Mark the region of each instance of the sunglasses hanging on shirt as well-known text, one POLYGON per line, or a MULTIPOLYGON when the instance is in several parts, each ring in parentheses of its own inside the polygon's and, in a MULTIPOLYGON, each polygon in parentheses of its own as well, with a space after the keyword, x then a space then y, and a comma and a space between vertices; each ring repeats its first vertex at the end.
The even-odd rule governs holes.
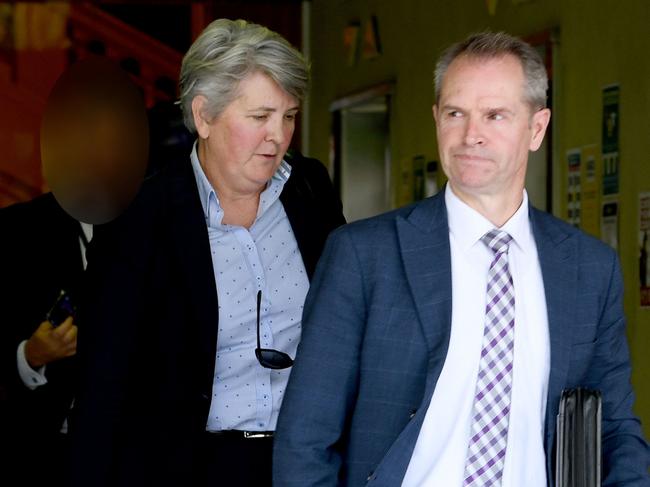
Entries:
POLYGON ((271 369, 283 369, 291 367, 293 365, 293 361, 289 355, 280 351, 272 349, 261 348, 260 339, 260 321, 261 299, 262 295, 260 290, 257 294, 257 347, 255 350, 255 354, 258 361, 263 367, 271 369))

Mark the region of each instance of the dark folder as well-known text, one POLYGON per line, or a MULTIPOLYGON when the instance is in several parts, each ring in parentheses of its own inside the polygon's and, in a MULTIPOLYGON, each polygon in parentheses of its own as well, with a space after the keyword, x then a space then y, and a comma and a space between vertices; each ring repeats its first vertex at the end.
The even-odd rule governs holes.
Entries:
POLYGON ((600 391, 581 388, 576 388, 563 391, 560 402, 557 425, 556 472, 556 487, 600 487, 601 483, 601 415, 602 401, 600 391))

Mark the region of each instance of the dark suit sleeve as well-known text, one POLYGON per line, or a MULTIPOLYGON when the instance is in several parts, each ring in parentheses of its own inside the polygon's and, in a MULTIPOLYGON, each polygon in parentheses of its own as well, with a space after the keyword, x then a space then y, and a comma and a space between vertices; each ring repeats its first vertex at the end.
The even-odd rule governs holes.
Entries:
POLYGON ((59 367, 61 360, 47 366, 49 384, 38 388, 38 393, 28 389, 20 378, 17 365, 17 349, 22 340, 28 340, 44 319, 62 288, 70 289, 80 279, 82 270, 81 255, 78 240, 78 223, 66 214, 58 205, 51 194, 46 194, 24 203, 19 203, 0 210, 0 265, 3 277, 0 281, 0 358, 0 379, 9 395, 15 396, 39 397, 52 388, 52 382, 57 382, 57 374, 51 375, 59 367))
POLYGON ((274 446, 274 485, 278 487, 336 486, 342 462, 340 450, 348 416, 357 395, 359 367, 359 354, 366 318, 363 276, 351 238, 344 228, 333 233, 326 245, 306 300, 301 341, 279 418, 274 446))
POLYGON ((0 281, 0 402, 0 446, 3 452, 0 469, 7 479, 17 475, 22 477, 29 471, 29 483, 35 485, 47 478, 50 484, 56 481, 62 471, 60 441, 60 431, 73 399, 76 358, 70 357, 49 363, 44 371, 48 382, 32 390, 23 383, 17 367, 17 349, 20 342, 28 339, 42 322, 61 289, 71 290, 81 277, 82 265, 78 234, 78 224, 60 208, 51 194, 46 194, 29 201, 0 210, 0 267, 2 274, 0 281), (45 457, 39 459, 38 468, 34 472, 33 454, 40 451, 47 452, 45 457))
POLYGON ((14 385, 20 382, 18 375, 16 360, 16 352, 17 346, 20 341, 29 337, 15 322, 18 318, 14 304, 16 297, 12 291, 15 287, 15 276, 18 271, 16 267, 18 259, 16 255, 15 234, 21 230, 16 226, 15 209, 11 207, 0 209, 0 231, 2 235, 0 239, 0 256, 3 276, 0 280, 0 306, 4 311, 0 323, 0 387, 2 392, 0 400, 6 399, 14 385))
POLYGON ((0 308, 2 312, 0 319, 0 379, 7 397, 30 393, 19 377, 17 365, 17 347, 20 342, 29 338, 44 318, 46 304, 38 301, 53 300, 53 296, 40 296, 42 284, 49 276, 34 274, 32 262, 44 250, 35 245, 33 233, 28 230, 41 223, 30 217, 26 203, 19 203, 0 210, 0 266, 2 270, 2 279, 0 279, 0 308))
POLYGON ((639 421, 632 412, 634 397, 630 381, 631 370, 623 310, 623 289, 621 273, 616 255, 611 251, 611 261, 606 264, 610 271, 610 282, 595 344, 595 350, 588 375, 589 386, 602 391, 603 403, 603 486, 650 486, 650 478, 648 474, 649 454, 647 444, 644 440, 639 421))

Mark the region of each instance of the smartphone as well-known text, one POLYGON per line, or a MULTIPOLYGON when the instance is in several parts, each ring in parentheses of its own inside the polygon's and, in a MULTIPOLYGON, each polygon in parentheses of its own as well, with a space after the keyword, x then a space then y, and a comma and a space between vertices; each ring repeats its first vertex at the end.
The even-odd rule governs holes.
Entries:
POLYGON ((70 316, 75 316, 77 310, 69 293, 65 290, 61 290, 61 291, 54 304, 45 317, 54 327, 58 326, 70 316))

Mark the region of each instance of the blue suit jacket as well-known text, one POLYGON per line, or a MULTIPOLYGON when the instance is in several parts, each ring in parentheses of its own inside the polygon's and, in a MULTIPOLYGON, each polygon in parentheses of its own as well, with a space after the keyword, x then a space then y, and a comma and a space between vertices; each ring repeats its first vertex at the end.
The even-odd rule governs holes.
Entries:
MULTIPOLYGON (((451 327, 452 294, 450 252, 444 191, 436 196, 406 208, 342 227, 330 236, 307 298, 303 320, 303 335, 278 424, 274 455, 274 485, 279 486, 399 486, 407 469, 430 400, 446 357, 451 327)), ((564 388, 584 386, 603 391, 603 485, 650 486, 648 475, 648 448, 632 410, 633 395, 629 379, 630 367, 622 304, 622 282, 616 254, 611 248, 545 213, 530 208, 530 217, 539 255, 547 303, 551 351, 551 360, 545 430, 548 483, 553 484, 555 422, 561 393, 564 388)))

